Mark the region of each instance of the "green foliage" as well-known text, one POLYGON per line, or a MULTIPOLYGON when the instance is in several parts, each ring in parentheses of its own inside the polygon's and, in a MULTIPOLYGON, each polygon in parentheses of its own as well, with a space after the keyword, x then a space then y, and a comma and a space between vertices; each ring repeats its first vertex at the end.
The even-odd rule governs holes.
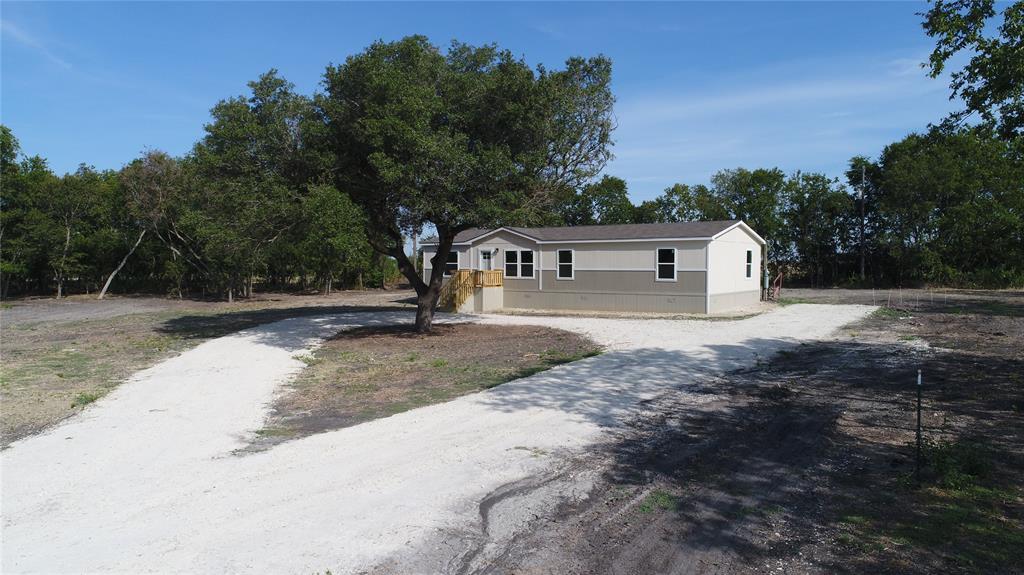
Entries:
POLYGON ((991 449, 983 444, 967 442, 933 441, 926 441, 923 447, 923 456, 931 481, 944 488, 961 491, 969 489, 988 477, 992 469, 992 456, 991 449))
POLYGON ((75 396, 71 406, 72 408, 77 407, 81 407, 92 403, 101 398, 103 394, 99 392, 81 392, 75 396))
POLYGON ((951 133, 937 129, 923 135, 914 134, 885 148, 879 161, 877 202, 878 216, 883 225, 875 231, 872 248, 891 261, 890 274, 895 283, 917 281, 974 286, 1021 285, 1024 281, 1024 181, 1024 161, 1021 154, 1021 142, 1003 142, 984 130, 964 130, 951 133))
POLYGON ((638 509, 641 513, 648 514, 658 510, 663 510, 672 511, 677 509, 679 504, 679 498, 669 492, 662 490, 654 490, 639 504, 638 509))
POLYGON ((951 80, 951 99, 962 99, 965 108, 950 115, 946 123, 947 127, 958 126, 975 113, 988 126, 996 129, 1001 137, 1008 140, 1024 136, 1024 34, 1024 2, 1019 1, 1007 4, 997 19, 996 0, 934 0, 930 9, 924 15, 923 27, 928 35, 936 39, 936 46, 929 58, 928 67, 931 77, 936 78, 943 72, 948 61, 959 52, 968 52, 970 61, 960 70, 953 72, 951 80))
MULTIPOLYGON (((404 236, 433 227, 439 236, 438 258, 446 255, 454 235, 463 229, 529 222, 547 217, 544 208, 597 173, 609 157, 611 121, 610 64, 605 58, 569 59, 565 71, 532 70, 526 63, 494 45, 476 47, 454 42, 445 54, 422 36, 411 36, 395 42, 377 42, 339 65, 328 67, 324 77, 325 94, 317 100, 329 132, 329 146, 335 161, 336 186, 348 193, 366 214, 368 239, 377 250, 395 258, 401 270, 420 296, 417 326, 428 330, 442 276, 438 270, 424 283, 404 250, 404 236)), ((444 269, 435 262, 434 270, 444 269)))
POLYGON ((636 207, 629 201, 626 182, 620 178, 605 175, 599 182, 586 185, 579 193, 573 195, 561 208, 563 221, 569 225, 622 224, 634 223, 636 207))

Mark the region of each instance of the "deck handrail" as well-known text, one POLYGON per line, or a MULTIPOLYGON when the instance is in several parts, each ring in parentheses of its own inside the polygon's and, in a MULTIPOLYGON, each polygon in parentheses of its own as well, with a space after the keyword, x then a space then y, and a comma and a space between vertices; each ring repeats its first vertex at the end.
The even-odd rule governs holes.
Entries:
POLYGON ((503 270, 480 270, 458 269, 451 276, 442 286, 438 301, 439 308, 451 311, 457 311, 473 294, 475 289, 489 287, 503 287, 503 270))
POLYGON ((474 281, 476 287, 503 287, 503 270, 476 270, 474 281))
POLYGON ((469 298, 472 295, 474 287, 474 275, 473 270, 465 269, 458 269, 442 287, 439 299, 439 303, 440 307, 453 311, 457 311, 469 298))

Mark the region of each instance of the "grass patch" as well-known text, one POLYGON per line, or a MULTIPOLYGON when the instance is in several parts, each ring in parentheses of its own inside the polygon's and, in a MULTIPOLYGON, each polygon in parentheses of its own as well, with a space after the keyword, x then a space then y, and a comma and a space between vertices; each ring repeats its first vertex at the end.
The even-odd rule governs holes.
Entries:
POLYGON ((1006 567, 1024 564, 1024 526, 1013 511, 1024 495, 1019 485, 1000 481, 994 476, 995 464, 1000 455, 986 445, 974 442, 928 442, 923 451, 925 460, 921 487, 915 489, 913 481, 904 481, 898 491, 883 501, 867 502, 841 516, 839 523, 842 533, 839 542, 860 552, 881 553, 891 549, 905 548, 934 553, 955 569, 982 573, 1003 571, 1006 567))
POLYGON ((657 510, 661 510, 672 511, 677 509, 679 504, 679 498, 669 492, 662 490, 654 490, 644 498, 638 507, 639 513, 649 514, 657 510))
POLYGON ((76 395, 72 402, 71 407, 74 408, 81 407, 93 403, 105 394, 98 392, 81 392, 76 395))
MULTIPOLYGON (((413 333, 407 326, 370 327, 341 332, 310 355, 301 357, 307 366, 291 384, 291 391, 276 400, 268 426, 293 429, 296 437, 348 426, 433 404, 447 401, 598 354, 602 350, 590 340, 566 331, 537 326, 488 326, 476 324, 443 324, 427 335, 413 333)), ((255 449, 271 445, 274 439, 259 435, 255 449)))
POLYGON ((882 306, 875 310, 872 314, 872 317, 884 319, 897 319, 906 317, 910 314, 907 311, 892 307, 882 306))
POLYGON ((777 299, 777 304, 784 307, 786 306, 798 304, 821 304, 822 302, 809 299, 805 298, 793 297, 781 297, 777 299))

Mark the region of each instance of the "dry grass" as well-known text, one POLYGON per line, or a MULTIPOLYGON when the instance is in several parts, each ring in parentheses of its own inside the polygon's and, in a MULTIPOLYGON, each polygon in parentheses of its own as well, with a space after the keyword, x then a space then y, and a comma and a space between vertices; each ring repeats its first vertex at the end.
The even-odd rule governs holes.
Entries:
POLYGON ((438 324, 431 335, 416 334, 407 327, 365 328, 342 332, 304 360, 308 366, 289 387, 289 391, 276 401, 273 415, 253 446, 256 450, 293 438, 349 426, 423 406, 442 402, 599 353, 599 347, 587 338, 563 330, 534 326, 498 326, 471 324, 438 324))

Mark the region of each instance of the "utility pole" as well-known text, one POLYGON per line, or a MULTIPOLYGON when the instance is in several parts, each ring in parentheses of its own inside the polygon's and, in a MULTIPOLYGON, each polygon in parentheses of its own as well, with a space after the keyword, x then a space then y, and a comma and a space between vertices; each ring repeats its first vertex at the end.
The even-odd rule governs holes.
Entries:
POLYGON ((860 246, 860 277, 863 283, 865 279, 865 247, 864 242, 865 220, 865 196, 864 192, 866 183, 866 166, 862 163, 862 181, 859 192, 860 214, 860 236, 859 240, 860 246))

